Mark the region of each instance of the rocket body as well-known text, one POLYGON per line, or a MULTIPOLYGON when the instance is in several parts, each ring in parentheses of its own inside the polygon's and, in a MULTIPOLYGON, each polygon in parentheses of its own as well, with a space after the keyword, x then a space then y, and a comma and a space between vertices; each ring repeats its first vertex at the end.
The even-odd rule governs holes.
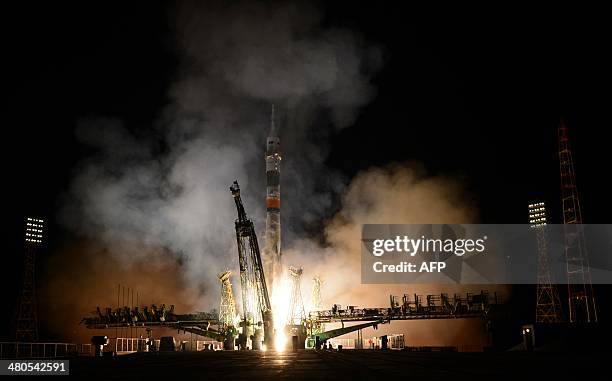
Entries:
POLYGON ((266 227, 264 257, 264 263, 266 276, 269 280, 269 291, 273 295, 275 283, 279 282, 282 273, 281 256, 281 234, 280 211, 280 165, 281 161, 280 146, 280 141, 279 137, 275 136, 274 121, 272 121, 272 127, 271 136, 267 137, 265 158, 266 166, 266 227))

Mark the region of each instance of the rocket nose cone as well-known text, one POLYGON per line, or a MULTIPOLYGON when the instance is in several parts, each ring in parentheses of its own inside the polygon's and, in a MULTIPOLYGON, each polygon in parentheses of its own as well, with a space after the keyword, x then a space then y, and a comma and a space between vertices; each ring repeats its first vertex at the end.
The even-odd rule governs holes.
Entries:
POLYGON ((277 137, 268 137, 266 147, 266 152, 269 154, 279 153, 280 149, 280 139, 277 137))

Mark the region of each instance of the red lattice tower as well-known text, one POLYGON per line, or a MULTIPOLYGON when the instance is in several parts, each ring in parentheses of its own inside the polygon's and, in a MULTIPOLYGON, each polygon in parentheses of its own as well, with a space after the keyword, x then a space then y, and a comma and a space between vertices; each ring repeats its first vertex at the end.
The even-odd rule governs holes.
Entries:
POLYGON ((567 269, 569 322, 597 322, 597 314, 583 229, 580 202, 576 185, 575 172, 567 128, 562 119, 558 129, 561 184, 561 194, 564 228, 564 244, 567 269))

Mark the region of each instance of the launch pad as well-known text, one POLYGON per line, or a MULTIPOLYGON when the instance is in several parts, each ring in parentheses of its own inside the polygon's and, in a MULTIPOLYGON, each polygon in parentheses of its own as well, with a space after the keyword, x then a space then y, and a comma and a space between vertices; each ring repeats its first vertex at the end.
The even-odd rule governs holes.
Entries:
POLYGON ((491 309, 499 305, 496 294, 492 297, 484 291, 479 294, 469 294, 464 298, 458 295, 404 295, 400 301, 399 297, 391 295, 389 307, 360 308, 349 306, 343 309, 340 305, 334 304, 331 310, 324 310, 321 305, 321 280, 317 275, 314 279, 312 311, 305 312, 301 289, 302 267, 289 266, 286 275, 282 270, 280 207, 280 140, 277 134, 272 105, 270 136, 267 140, 265 157, 266 167, 266 202, 267 212, 264 251, 260 250, 254 223, 248 216, 242 201, 240 186, 236 180, 229 189, 236 206, 237 216, 234 222, 238 255, 242 314, 237 314, 230 278, 231 272, 227 270, 218 276, 222 286, 219 313, 179 315, 175 314, 173 305, 168 311, 163 304, 160 310, 156 306, 146 307, 141 311, 138 307, 106 308, 103 314, 99 307, 96 316, 83 318, 82 322, 90 329, 104 329, 120 327, 147 327, 156 326, 167 327, 209 338, 223 343, 224 350, 276 350, 312 348, 321 349, 328 340, 353 332, 398 320, 477 318, 487 319, 491 309), (341 323, 341 327, 325 332, 324 323, 341 323), (344 322, 360 322, 360 324, 345 327, 344 322), (289 285, 286 290, 280 290, 285 286, 283 278, 287 278, 289 285), (290 291, 287 295, 282 295, 280 291, 290 291))
POLYGON ((567 374, 580 374, 583 379, 597 379, 598 371, 603 371, 608 355, 603 353, 537 353, 533 352, 475 353, 440 352, 420 353, 404 351, 374 351, 362 350, 318 351, 301 350, 296 352, 228 351, 211 351, 178 353, 140 354, 109 358, 78 358, 70 360, 71 375, 86 377, 90 379, 142 379, 147 377, 172 379, 178 374, 197 375, 205 379, 248 380, 289 379, 293 381, 306 380, 333 380, 392 379, 433 380, 471 380, 483 378, 492 379, 518 379, 530 376, 545 375, 551 379, 564 379, 567 374), (563 367, 554 366, 560 362, 567 364, 563 367))

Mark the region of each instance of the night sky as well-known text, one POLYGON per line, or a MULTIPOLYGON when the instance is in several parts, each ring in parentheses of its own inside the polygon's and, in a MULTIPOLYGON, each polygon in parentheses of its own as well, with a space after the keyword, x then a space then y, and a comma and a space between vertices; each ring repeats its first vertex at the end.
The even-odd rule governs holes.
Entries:
MULTIPOLYGON (((355 4, 335 1, 333 5, 321 3, 328 25, 351 28, 383 48, 383 66, 373 79, 377 95, 362 111, 353 125, 333 133, 326 165, 349 178, 365 168, 396 162, 421 161, 430 173, 460 177, 478 208, 482 223, 526 223, 526 204, 535 199, 547 201, 553 222, 559 222, 559 179, 556 129, 562 116, 571 130, 579 191, 582 197, 584 222, 589 223, 608 223, 612 213, 606 184, 609 173, 611 77, 610 39, 612 26, 602 13, 565 9, 496 9, 483 16, 480 9, 440 12, 405 9, 391 3, 355 4)), ((89 153, 74 137, 77 120, 92 115, 120 118, 133 130, 148 131, 167 102, 168 85, 175 75, 177 65, 167 21, 173 5, 153 1, 134 5, 104 3, 3 5, 2 32, 4 166, 5 216, 2 285, 5 303, 13 303, 17 292, 15 277, 21 265, 24 214, 38 215, 49 221, 48 253, 74 237, 54 222, 54 216, 80 159, 89 153)), ((324 114, 316 123, 328 124, 324 114)))

